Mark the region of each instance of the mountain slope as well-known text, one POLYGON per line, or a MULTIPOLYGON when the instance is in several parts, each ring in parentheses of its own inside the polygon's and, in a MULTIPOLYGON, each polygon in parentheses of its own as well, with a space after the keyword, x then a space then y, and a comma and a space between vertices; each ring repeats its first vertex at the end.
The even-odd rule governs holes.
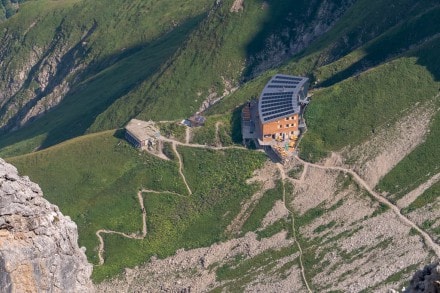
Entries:
MULTIPOLYGON (((44 13, 34 2, 35 15, 29 17, 28 24, 22 25, 21 31, 31 28, 29 35, 35 31, 36 39, 44 46, 53 36, 49 33, 40 36, 39 22, 33 24, 32 20, 40 18, 54 22, 53 29, 58 27, 64 43, 68 40, 77 45, 79 51, 70 53, 80 59, 67 58, 72 64, 59 65, 68 68, 57 75, 56 65, 48 73, 44 66, 34 65, 35 76, 31 73, 23 87, 23 81, 13 82, 12 87, 1 100, 4 104, 1 118, 9 122, 4 125, 4 130, 16 128, 36 115, 40 115, 58 104, 60 99, 66 94, 65 102, 52 111, 54 116, 45 120, 39 119, 15 134, 4 136, 0 142, 2 146, 10 145, 18 141, 29 140, 17 147, 26 152, 39 147, 45 147, 70 137, 77 136, 87 131, 97 131, 121 126, 134 116, 165 119, 172 117, 183 117, 197 111, 207 97, 213 99, 231 91, 241 80, 247 56, 246 47, 252 40, 269 39, 284 34, 290 22, 276 25, 277 17, 291 18, 303 11, 295 9, 299 3, 282 2, 246 3, 246 9, 230 13, 231 1, 225 1, 213 6, 203 21, 184 43, 185 31, 189 33, 200 17, 191 21, 191 17, 208 10, 195 10, 196 2, 192 1, 182 5, 188 12, 178 17, 174 9, 164 18, 159 17, 168 4, 133 4, 116 10, 117 4, 109 4, 104 7, 94 7, 101 4, 78 3, 73 5, 72 0, 63 5, 47 6, 59 14, 59 19, 43 17, 44 13), (155 64, 135 62, 138 67, 128 67, 126 80, 123 89, 114 86, 116 78, 109 67, 115 61, 125 56, 129 57, 146 43, 170 28, 170 24, 179 24, 177 33, 163 36, 158 41, 168 38, 172 44, 182 44, 177 53, 170 57, 176 47, 166 45, 167 50, 153 46, 154 52, 164 54, 154 58, 155 64), (259 31, 267 21, 278 27, 276 34, 258 36, 259 31), (130 15, 136 11, 137 6, 146 6, 145 15, 154 17, 138 18, 130 15), (129 76, 132 70, 138 71, 145 67, 151 69, 150 74, 129 76), (144 29, 127 35, 118 26, 129 28, 135 26, 144 29), (79 39, 83 32, 76 28, 92 29, 88 41, 79 39), (107 74, 109 79, 94 85, 92 77, 107 74), (25 100, 32 98, 25 106, 16 104, 23 94, 25 100), (89 112, 86 116, 69 104, 73 103, 89 112), (121 11, 113 21, 110 14, 112 10, 121 11), (68 135, 64 133, 68 124, 73 133, 68 135), (89 12, 96 10, 103 11, 96 17, 89 12), (53 84, 46 91, 47 84, 41 83, 40 79, 53 84), (54 120, 60 121, 61 126, 46 122, 54 120), (160 111, 163 107, 170 108, 167 112, 160 111), (105 86, 109 91, 100 91, 105 86), (104 29, 110 32, 102 34, 104 29), (97 87, 97 91, 89 90, 97 87), (168 107, 172 104, 178 107, 168 107), (62 21, 63 25, 56 24, 62 21), (135 46, 131 51, 130 46, 135 46)), ((304 34, 308 36, 301 48, 323 33, 325 29, 312 33, 314 24, 326 23, 325 28, 329 28, 348 6, 348 2, 338 8, 341 3, 332 0, 321 3, 300 2, 303 9, 308 11, 313 20, 310 24, 297 32, 297 28, 289 29, 286 43, 304 34)), ((31 46, 25 42, 20 50, 24 52, 15 58, 22 60, 31 46)), ((5 79, 20 75, 13 67, 5 72, 5 79)), ((278 62, 284 60, 298 51, 299 47, 291 52, 278 57, 278 62)), ((3 25, 14 26, 13 18, 3 25)), ((153 54, 146 44, 146 54, 153 54)), ((137 56, 132 56, 134 60, 143 61, 137 56)), ((41 27, 50 25, 42 22, 41 27)), ((21 74, 27 76, 27 70, 21 74)), ((49 60, 53 54, 49 52, 49 60)))
MULTIPOLYGON (((167 33, 159 32, 151 41, 93 64, 78 76, 76 87, 59 106, 23 128, 0 137, 1 155, 27 154, 8 159, 42 186, 48 196, 78 223, 82 243, 86 246, 89 259, 97 265, 104 259, 104 265, 96 267, 94 278, 98 281, 114 276, 124 268, 143 264, 149 269, 162 268, 166 278, 160 278, 152 286, 182 290, 179 283, 168 284, 170 279, 216 291, 277 290, 263 284, 281 284, 277 291, 293 286, 287 280, 296 280, 298 292, 310 287, 316 291, 385 291, 391 288, 400 290, 413 271, 437 258, 440 219, 438 215, 439 146, 440 30, 440 4, 434 0, 358 1, 256 1, 218 1, 208 8, 195 11, 167 33), (307 130, 299 145, 300 157, 309 161, 296 160, 279 169, 257 151, 215 148, 222 145, 234 148, 240 140, 240 105, 259 94, 270 76, 279 73, 308 75, 312 80, 312 101, 306 111, 307 130), (159 120, 176 120, 197 111, 207 97, 213 101, 224 94, 224 98, 206 111, 207 123, 203 128, 188 130, 188 144, 183 145, 184 129, 172 123, 161 124, 162 135, 179 137, 181 141, 167 140, 162 150, 171 160, 163 160, 131 148, 115 130, 80 136, 85 133, 120 127, 131 117, 159 120), (230 255, 216 254, 216 242, 232 251, 230 255), (61 189, 66 197, 55 197, 61 189), (186 266, 163 265, 171 262, 186 266), (49 147, 73 137, 77 138, 49 147)), ((152 278, 141 271, 127 271, 127 281, 116 280, 107 288, 122 287, 141 288, 144 279, 152 278)))

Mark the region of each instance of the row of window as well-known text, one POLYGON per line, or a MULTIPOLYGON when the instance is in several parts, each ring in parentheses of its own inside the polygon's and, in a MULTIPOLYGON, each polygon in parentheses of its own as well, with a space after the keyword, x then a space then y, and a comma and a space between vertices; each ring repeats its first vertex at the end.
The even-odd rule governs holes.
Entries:
POLYGON ((274 139, 277 137, 283 136, 283 134, 286 135, 294 135, 295 133, 295 131, 291 131, 289 132, 285 132, 270 134, 266 134, 262 137, 264 138, 268 138, 272 137, 274 139))
MULTIPOLYGON (((291 127, 295 127, 297 125, 294 123, 290 124, 285 124, 284 127, 287 128, 291 127)), ((279 125, 278 126, 279 129, 283 128, 283 125, 281 124, 279 125)))

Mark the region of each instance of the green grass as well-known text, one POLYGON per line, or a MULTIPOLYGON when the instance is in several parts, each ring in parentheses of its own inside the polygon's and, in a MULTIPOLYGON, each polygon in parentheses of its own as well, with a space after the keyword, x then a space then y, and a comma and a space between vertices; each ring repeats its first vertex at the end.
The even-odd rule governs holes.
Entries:
MULTIPOLYGON (((76 90, 70 94, 61 102, 56 111, 50 112, 27 127, 17 132, 2 136, 0 140, 0 147, 8 146, 0 152, 2 156, 9 156, 29 152, 38 147, 47 147, 73 137, 81 135, 88 131, 94 131, 100 128, 107 128, 103 125, 87 130, 92 123, 99 124, 100 118, 99 114, 112 104, 115 100, 131 91, 133 88, 137 87, 139 82, 150 77, 177 48, 190 30, 198 23, 198 19, 193 19, 160 38, 146 45, 102 71, 91 77, 78 86, 76 90)), ((106 123, 110 124, 114 121, 122 119, 126 124, 131 114, 126 112, 128 107, 121 107, 114 117, 107 117, 106 123)))
POLYGON ((277 221, 260 231, 257 231, 257 239, 268 238, 282 231, 287 231, 289 235, 289 238, 292 233, 291 217, 287 217, 286 219, 284 218, 277 221))
POLYGON ((439 83, 435 81, 429 71, 424 67, 419 65, 416 58, 401 58, 382 65, 356 77, 347 79, 333 86, 315 92, 312 101, 307 109, 306 116, 308 131, 302 140, 300 145, 301 157, 307 160, 316 161, 320 159, 330 151, 338 150, 345 146, 359 144, 374 133, 378 129, 387 123, 391 123, 400 118, 402 114, 411 110, 415 103, 430 100, 436 95, 439 83), (390 103, 394 107, 389 107, 390 103))
POLYGON ((185 140, 185 136, 186 126, 178 124, 178 122, 162 122, 164 123, 159 123, 159 127, 161 135, 166 137, 168 138, 172 138, 179 141, 184 142, 185 140))
POLYGON ((406 208, 405 208, 401 211, 405 214, 406 214, 421 208, 426 207, 426 206, 435 202, 439 199, 440 199, 440 182, 437 182, 428 189, 415 200, 406 208))
MULTIPOLYGON (((185 195, 186 189, 179 174, 176 161, 165 161, 135 149, 120 138, 121 132, 108 131, 103 133, 88 135, 33 154, 8 159, 8 161, 16 165, 22 175, 27 175, 41 186, 46 198, 53 203, 58 205, 63 213, 70 216, 77 223, 79 231, 79 244, 86 247, 89 261, 97 264, 97 254, 96 249, 98 242, 95 233, 98 229, 107 229, 129 233, 138 233, 141 229, 141 212, 136 194, 140 187, 160 191, 170 191, 185 195)), ((223 231, 238 211, 242 200, 251 196, 255 190, 244 182, 255 169, 261 167, 265 159, 264 154, 243 150, 213 151, 189 148, 178 148, 184 162, 184 172, 194 193, 190 196, 178 196, 167 193, 159 194, 143 194, 148 220, 148 233, 145 240, 133 240, 114 235, 103 235, 105 239, 105 265, 94 268, 93 279, 97 282, 121 272, 124 267, 137 265, 149 260, 152 255, 163 257, 170 255, 180 248, 192 248, 209 245, 226 238, 223 231)))
POLYGON ((241 141, 241 132, 240 125, 241 121, 234 121, 235 115, 225 114, 223 115, 215 115, 207 116, 205 125, 201 127, 192 128, 193 134, 192 142, 200 144, 215 145, 229 146, 241 141), (216 137, 216 124, 218 124, 218 133, 216 137))
MULTIPOLYGON (((227 283, 219 288, 225 289, 229 292, 241 292, 247 284, 257 276, 263 272, 267 274, 275 267, 277 260, 293 254, 297 252, 296 246, 292 246, 276 250, 268 250, 252 258, 243 260, 239 258, 223 265, 216 270, 216 280, 227 283)), ((290 268, 295 263, 289 263, 290 268)), ((278 277, 280 272, 276 272, 278 277)))
POLYGON ((292 169, 288 171, 287 175, 291 178, 296 179, 300 179, 300 178, 302 174, 304 169, 304 165, 297 165, 292 168, 292 169))
POLYGON ((378 184, 377 189, 381 191, 386 191, 390 193, 390 198, 393 200, 397 200, 421 184, 440 171, 440 155, 438 151, 440 144, 440 113, 437 113, 432 122, 429 133, 425 141, 395 166, 378 184))
POLYGON ((274 205, 277 200, 282 200, 283 188, 282 184, 279 180, 276 184, 275 188, 266 191, 263 196, 252 210, 248 218, 241 228, 241 232, 244 234, 250 231, 256 231, 261 225, 262 221, 268 212, 272 209, 274 205))

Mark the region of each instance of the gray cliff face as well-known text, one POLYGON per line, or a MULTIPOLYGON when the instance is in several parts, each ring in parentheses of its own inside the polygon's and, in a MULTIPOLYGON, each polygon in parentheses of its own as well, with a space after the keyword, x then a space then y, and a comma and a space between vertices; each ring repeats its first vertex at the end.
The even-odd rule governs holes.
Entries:
POLYGON ((252 70, 248 73, 250 77, 254 77, 271 68, 278 66, 296 54, 308 47, 312 42, 332 28, 339 19, 355 1, 353 0, 344 0, 340 1, 328 0, 319 1, 313 0, 308 2, 307 7, 300 16, 289 13, 284 20, 284 25, 279 31, 275 31, 265 38, 263 47, 256 53, 249 58, 248 65, 252 70))
POLYGON ((93 292, 93 285, 90 279, 92 271, 92 265, 88 263, 83 249, 79 248, 77 243, 78 237, 77 226, 69 217, 62 215, 57 206, 51 204, 43 198, 42 192, 38 185, 32 182, 26 177, 20 177, 15 167, 0 159, 0 292, 93 292))
POLYGON ((31 120, 43 115, 59 104, 68 93, 75 78, 88 64, 84 59, 87 54, 87 41, 96 28, 96 23, 85 29, 82 36, 74 34, 61 23, 56 29, 52 41, 46 45, 26 44, 20 45, 18 53, 14 54, 12 52, 18 43, 25 43, 27 34, 37 26, 39 22, 34 22, 25 31, 12 31, 5 29, 0 34, 0 133, 18 129, 31 120))

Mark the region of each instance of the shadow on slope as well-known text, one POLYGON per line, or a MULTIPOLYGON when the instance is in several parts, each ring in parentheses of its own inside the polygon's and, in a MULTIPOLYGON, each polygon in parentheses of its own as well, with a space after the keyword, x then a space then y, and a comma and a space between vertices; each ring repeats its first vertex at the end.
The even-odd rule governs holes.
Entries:
POLYGON ((248 80, 258 75, 265 70, 278 66, 296 54, 308 47, 310 43, 323 34, 333 25, 335 20, 339 18, 354 1, 347 0, 308 1, 302 0, 290 1, 292 0, 281 0, 279 1, 261 1, 261 9, 267 11, 266 21, 260 26, 260 30, 255 36, 246 46, 246 67, 243 73, 243 79, 248 80))
MULTIPOLYGON (((115 101, 139 86, 141 82, 152 76, 168 58, 173 55, 191 30, 199 23, 203 15, 200 15, 189 20, 180 26, 152 42, 129 49, 107 60, 118 60, 117 62, 74 87, 57 107, 40 118, 30 122, 21 129, 3 136, 0 140, 1 156, 9 156, 32 151, 37 148, 42 149, 80 135, 84 134, 98 115, 106 109, 115 101), (12 146, 10 150, 5 150, 5 146, 10 146, 19 142, 20 146, 12 146)), ((127 108, 134 107, 137 105, 123 105, 127 108)), ((124 117, 127 121, 132 117, 124 117)))
MULTIPOLYGON (((440 22, 436 21, 440 18, 440 5, 418 16, 393 28, 387 33, 366 46, 365 50, 365 56, 347 68, 333 75, 329 78, 323 81, 319 86, 326 87, 331 86, 339 82, 385 62, 390 59, 423 44, 433 38, 437 38, 440 33, 440 22)), ((438 67, 434 66, 429 66, 429 63, 423 64, 428 68, 438 81, 440 78, 438 67)), ((429 56, 427 56, 421 59, 425 59, 429 56)))

